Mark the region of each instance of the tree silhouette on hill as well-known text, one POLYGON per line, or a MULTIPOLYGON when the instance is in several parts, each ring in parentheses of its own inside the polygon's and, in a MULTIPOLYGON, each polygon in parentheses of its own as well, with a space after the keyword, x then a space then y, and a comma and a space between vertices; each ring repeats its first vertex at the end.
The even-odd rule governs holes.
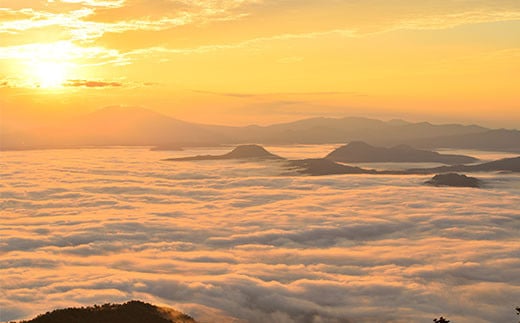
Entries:
POLYGON ((33 319, 28 321, 23 321, 19 323, 140 323, 144 322, 151 323, 197 323, 194 319, 187 315, 171 309, 158 307, 150 304, 139 301, 132 301, 122 304, 112 304, 96 305, 88 307, 60 309, 40 315, 33 319))

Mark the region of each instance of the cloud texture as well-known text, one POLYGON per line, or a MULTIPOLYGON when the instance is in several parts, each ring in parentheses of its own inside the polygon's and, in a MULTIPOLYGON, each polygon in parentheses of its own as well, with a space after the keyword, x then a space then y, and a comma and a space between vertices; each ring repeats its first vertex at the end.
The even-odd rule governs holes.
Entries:
MULTIPOLYGON (((461 188, 437 188, 420 185, 426 178, 422 176, 368 176, 292 177, 278 175, 285 172, 278 163, 257 164, 228 161, 189 163, 160 162, 161 158, 196 154, 202 151, 170 152, 153 152, 143 149, 103 149, 99 150, 58 150, 2 153, 0 190, 2 215, 0 249, 1 321, 21 319, 58 307, 140 299, 184 310, 202 321, 259 322, 428 322, 442 314, 456 322, 511 322, 515 320, 514 308, 520 298, 520 238, 520 178, 502 174, 484 176, 489 188, 484 190, 461 188)), ((295 158, 299 152, 285 147, 272 152, 284 151, 295 158)), ((309 147, 299 147, 301 153, 309 151, 309 147)))

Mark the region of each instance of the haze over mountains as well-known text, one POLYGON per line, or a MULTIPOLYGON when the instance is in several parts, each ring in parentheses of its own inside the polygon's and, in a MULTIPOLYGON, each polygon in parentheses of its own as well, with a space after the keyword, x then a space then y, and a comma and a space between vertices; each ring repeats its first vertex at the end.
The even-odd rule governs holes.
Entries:
POLYGON ((77 119, 72 120, 67 124, 28 129, 16 129, 5 126, 0 126, 0 145, 2 150, 87 146, 155 146, 178 147, 198 145, 235 144, 254 142, 264 144, 309 144, 340 143, 361 140, 373 145, 388 146, 406 144, 416 148, 451 148, 493 150, 520 152, 520 130, 490 129, 475 125, 444 124, 436 125, 427 122, 413 123, 401 120, 382 121, 373 119, 353 117, 339 118, 313 118, 267 126, 252 126, 237 127, 199 124, 182 121, 144 108, 107 107, 77 119))

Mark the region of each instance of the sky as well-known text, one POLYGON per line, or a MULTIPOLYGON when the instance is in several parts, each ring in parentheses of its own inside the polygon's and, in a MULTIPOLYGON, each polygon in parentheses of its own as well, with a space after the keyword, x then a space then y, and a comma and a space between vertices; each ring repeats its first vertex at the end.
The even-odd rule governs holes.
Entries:
POLYGON ((520 124, 520 81, 520 2, 516 0, 478 0, 440 1, 330 0, 325 1, 297 0, 274 1, 268 0, 0 0, 0 104, 2 116, 20 122, 60 120, 113 105, 146 107, 183 120, 231 125, 264 124, 299 119, 310 116, 358 116, 482 124, 488 126, 518 128, 520 124))

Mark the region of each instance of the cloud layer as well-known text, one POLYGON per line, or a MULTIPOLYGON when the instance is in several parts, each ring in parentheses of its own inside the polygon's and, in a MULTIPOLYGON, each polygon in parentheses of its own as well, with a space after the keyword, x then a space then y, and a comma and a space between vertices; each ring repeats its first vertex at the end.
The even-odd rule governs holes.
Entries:
MULTIPOLYGON (((443 315, 457 322, 512 322, 515 318, 513 307, 520 298, 520 280, 516 271, 520 264, 520 241, 517 234, 520 228, 520 178, 497 174, 484 176, 490 189, 438 188, 420 185, 426 178, 419 176, 335 176, 318 178, 278 176, 285 172, 278 163, 261 164, 226 161, 190 163, 160 162, 165 156, 198 154, 202 151, 170 152, 153 152, 137 149, 105 149, 20 152, 4 152, 2 160, 0 192, 3 218, 0 228, 0 283, 2 287, 1 320, 23 319, 56 307, 123 301, 136 298, 181 309, 203 321, 269 322, 426 322, 443 315)), ((277 148, 295 157, 309 151, 308 147, 289 148, 277 148)))

